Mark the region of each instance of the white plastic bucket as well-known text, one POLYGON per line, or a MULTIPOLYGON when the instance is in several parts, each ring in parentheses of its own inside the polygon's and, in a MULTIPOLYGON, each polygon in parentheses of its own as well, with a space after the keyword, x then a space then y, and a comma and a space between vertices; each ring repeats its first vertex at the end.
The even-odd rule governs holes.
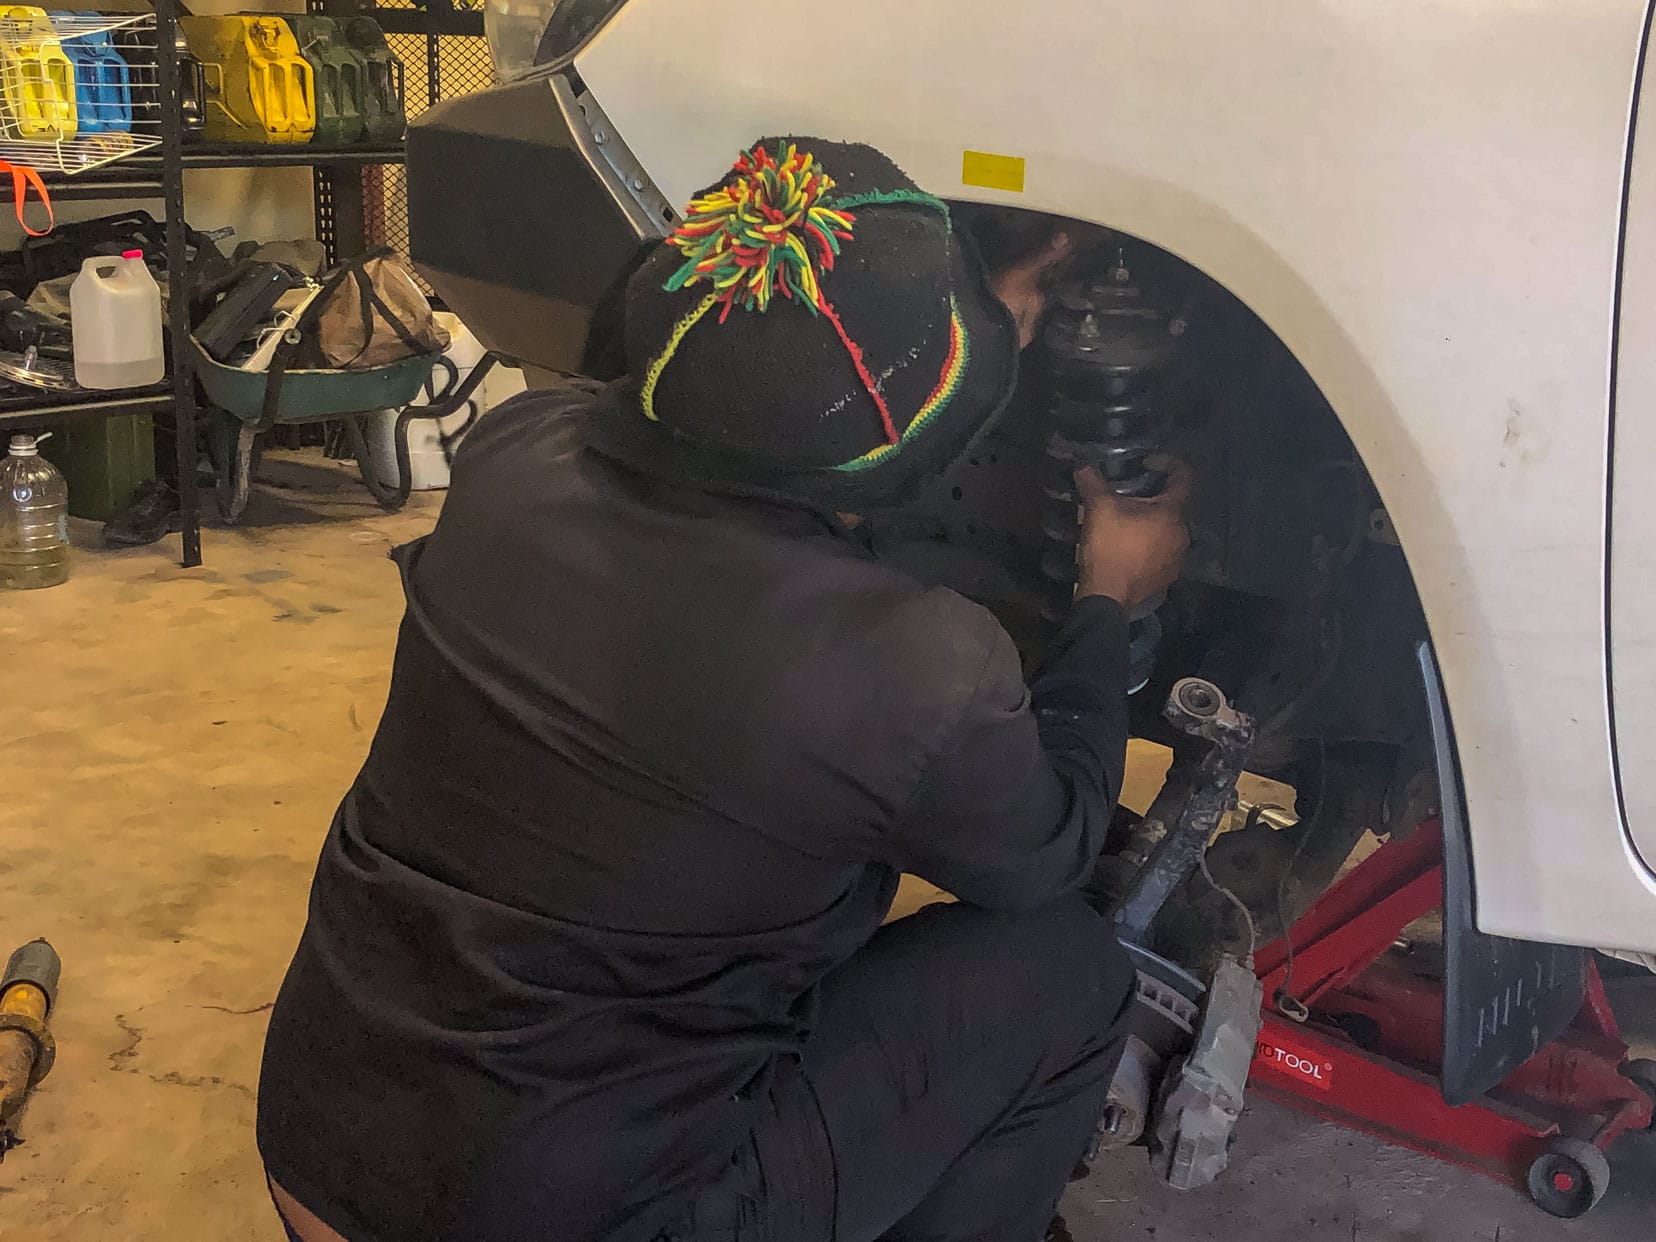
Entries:
MULTIPOLYGON (((445 452, 442 439, 465 426, 471 409, 463 407, 442 420, 415 418, 408 426, 411 491, 446 489, 450 478, 449 455, 457 446, 457 441, 445 452)), ((450 335, 450 345, 443 355, 457 370, 456 387, 464 384, 487 351, 453 313, 438 311, 433 314, 450 335)), ((399 412, 387 409, 368 421, 366 441, 380 481, 393 486, 397 478, 394 448, 394 428, 399 412)), ((508 397, 526 389, 522 370, 497 366, 490 371, 469 403, 479 417, 508 397)), ((411 405, 429 404, 433 384, 441 391, 447 382, 448 370, 438 365, 430 382, 411 405)))

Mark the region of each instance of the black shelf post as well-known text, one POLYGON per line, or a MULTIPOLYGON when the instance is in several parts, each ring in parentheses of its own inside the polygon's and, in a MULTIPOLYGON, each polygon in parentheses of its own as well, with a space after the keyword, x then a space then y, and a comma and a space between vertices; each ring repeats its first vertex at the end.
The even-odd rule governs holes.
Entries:
POLYGON ((178 60, 176 47, 178 0, 154 0, 161 107, 160 123, 162 178, 171 295, 168 300, 181 523, 182 565, 188 569, 202 563, 199 487, 197 481, 197 409, 190 343, 187 249, 184 196, 183 143, 178 60))

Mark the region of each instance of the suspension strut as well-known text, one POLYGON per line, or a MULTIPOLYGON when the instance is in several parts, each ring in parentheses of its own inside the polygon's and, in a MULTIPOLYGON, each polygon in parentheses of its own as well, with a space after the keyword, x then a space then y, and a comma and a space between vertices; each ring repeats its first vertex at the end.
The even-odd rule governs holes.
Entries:
MULTIPOLYGON (((1181 357, 1187 322, 1184 311, 1155 297, 1133 271, 1124 245, 1104 270, 1061 298, 1043 335, 1053 390, 1045 449, 1042 572, 1051 584, 1045 609, 1050 620, 1067 614, 1077 575, 1078 499, 1073 474, 1081 466, 1096 465, 1117 495, 1149 498, 1160 493, 1168 478, 1155 457, 1169 425, 1168 379, 1181 357)), ((1131 686, 1140 688, 1153 670, 1161 631, 1154 602, 1131 617, 1131 686)))

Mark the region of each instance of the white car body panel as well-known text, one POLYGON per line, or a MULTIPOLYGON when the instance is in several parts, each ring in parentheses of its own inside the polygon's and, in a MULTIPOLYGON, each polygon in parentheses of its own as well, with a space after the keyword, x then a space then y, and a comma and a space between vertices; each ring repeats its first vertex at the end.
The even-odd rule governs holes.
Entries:
MULTIPOLYGON (((931 191, 1089 219, 1152 241, 1224 283, 1286 342, 1339 414, 1381 491, 1417 579, 1452 713, 1474 848, 1478 922, 1484 931, 1539 940, 1656 950, 1656 882, 1622 819, 1613 767, 1606 643, 1606 531, 1612 339, 1626 142, 1647 5, 1640 0, 1424 0, 1378 6, 1358 0, 1165 0, 1028 0, 1026 4, 851 0, 835 8, 702 0, 692 17, 675 0, 631 0, 576 59, 576 68, 615 129, 670 201, 684 202, 757 135, 794 132, 875 143, 931 191), (962 185, 963 151, 1023 156, 1027 168, 1021 194, 962 185)), ((1656 356, 1636 349, 1656 331, 1656 124, 1650 121, 1635 205, 1645 245, 1629 252, 1629 334, 1623 337, 1621 453, 1638 455, 1618 476, 1618 531, 1650 532, 1656 519, 1656 356)), ((1618 700, 1638 717, 1637 741, 1622 740, 1623 775, 1646 855, 1656 856, 1656 688, 1656 628, 1636 620, 1656 604, 1656 551, 1619 540, 1618 700)))
POLYGON ((1614 461, 1611 516, 1610 607, 1611 668, 1619 784, 1634 846, 1646 862, 1656 863, 1656 723, 1656 513, 1656 59, 1647 55, 1629 180, 1616 371, 1614 461))

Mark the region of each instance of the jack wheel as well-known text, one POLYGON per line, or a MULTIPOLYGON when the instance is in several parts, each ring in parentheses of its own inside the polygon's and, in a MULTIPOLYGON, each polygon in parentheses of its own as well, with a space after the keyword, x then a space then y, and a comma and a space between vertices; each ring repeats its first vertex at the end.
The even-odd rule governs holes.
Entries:
POLYGON ((1549 1140, 1544 1150, 1530 1166, 1526 1179, 1528 1192, 1533 1202, 1543 1210, 1556 1217, 1570 1219, 1582 1216, 1603 1198, 1609 1187, 1611 1171, 1605 1154, 1592 1144, 1580 1139, 1558 1136, 1549 1140))
MULTIPOLYGON (((1654 1110, 1656 1110, 1656 1060, 1648 1059, 1633 1059, 1621 1065, 1621 1073, 1636 1084, 1651 1098, 1654 1110)), ((1653 1113, 1652 1123, 1647 1127, 1647 1132, 1656 1134, 1656 1113, 1653 1113)))

